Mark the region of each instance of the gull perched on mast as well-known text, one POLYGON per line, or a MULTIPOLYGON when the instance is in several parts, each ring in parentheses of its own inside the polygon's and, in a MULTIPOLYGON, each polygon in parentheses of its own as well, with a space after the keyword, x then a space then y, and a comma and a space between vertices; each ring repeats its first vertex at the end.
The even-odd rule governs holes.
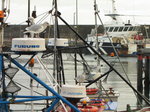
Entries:
POLYGON ((29 27, 27 27, 25 32, 23 33, 30 33, 31 34, 31 38, 35 37, 34 36, 34 34, 40 35, 38 34, 42 32, 49 26, 49 23, 47 22, 42 23, 44 24, 34 24, 29 27))

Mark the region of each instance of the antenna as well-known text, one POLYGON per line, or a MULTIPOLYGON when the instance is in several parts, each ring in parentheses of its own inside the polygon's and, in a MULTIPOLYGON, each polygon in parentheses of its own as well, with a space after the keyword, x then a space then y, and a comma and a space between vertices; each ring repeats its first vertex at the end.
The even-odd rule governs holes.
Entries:
POLYGON ((29 19, 30 15, 30 0, 28 0, 28 21, 27 22, 29 27, 30 23, 29 19))
POLYGON ((115 0, 112 0, 112 13, 115 14, 117 13, 115 5, 115 0))
MULTIPOLYGON (((77 28, 78 22, 78 0, 76 0, 76 15, 75 28, 78 33, 78 26, 77 28)), ((74 59, 75 67, 75 79, 77 76, 77 51, 75 49, 75 55, 74 53, 75 61, 74 59)), ((77 41, 78 39, 77 35, 75 35, 75 44, 77 47, 77 41)), ((77 84, 77 81, 74 82, 77 84)))

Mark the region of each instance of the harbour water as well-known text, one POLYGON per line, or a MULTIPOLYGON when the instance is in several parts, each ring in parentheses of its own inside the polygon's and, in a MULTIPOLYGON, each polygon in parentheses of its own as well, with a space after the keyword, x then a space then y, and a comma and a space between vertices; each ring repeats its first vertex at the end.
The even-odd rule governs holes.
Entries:
MULTIPOLYGON (((120 95, 118 99, 118 111, 122 110, 126 110, 127 103, 128 105, 129 103, 132 109, 136 108, 136 98, 133 91, 132 90, 116 73, 112 71, 109 75, 107 81, 103 82, 104 89, 105 88, 114 88, 120 95)), ((133 86, 136 88, 137 74, 137 68, 136 64, 137 62, 137 58, 135 57, 125 57, 120 58, 120 63, 121 61, 124 68, 123 70, 121 65, 116 57, 110 57, 104 56, 104 57, 108 62, 112 62, 115 63, 114 66, 121 75, 126 79, 128 79, 127 78, 124 72, 125 71, 133 86)), ((52 76, 53 72, 53 56, 51 56, 49 57, 41 60, 45 63, 44 64, 48 69, 50 74, 46 75, 45 71, 44 71, 39 63, 35 57, 35 65, 33 69, 33 73, 36 73, 38 77, 52 87, 53 86, 49 80, 52 80, 50 73, 52 76)), ((72 56, 70 54, 63 54, 64 66, 64 71, 66 80, 66 84, 75 84, 74 77, 74 62, 72 57, 74 54, 72 54, 72 56)), ((18 93, 18 94, 29 95, 31 94, 30 87, 30 77, 20 70, 13 79, 22 89, 18 93)), ((17 111, 21 110, 25 110, 22 112, 26 112, 28 111, 30 112, 31 106, 29 101, 28 104, 24 105, 21 104, 17 105, 12 105, 10 108, 17 111)), ((34 91, 33 95, 39 95, 39 93, 45 95, 46 93, 45 89, 38 84, 38 83, 34 81, 33 84, 34 87, 33 88, 35 92, 34 91)), ((97 56, 91 55, 86 55, 84 56, 88 63, 93 66, 97 64, 97 60, 94 58, 97 56)), ((41 108, 45 108, 44 103, 45 105, 46 101, 39 101, 37 102, 33 102, 35 103, 34 108, 36 110, 41 110, 41 108)), ((17 59, 20 63, 24 65, 30 57, 31 56, 24 55, 26 56, 21 56, 21 57, 17 59)), ((100 62, 101 68, 101 74, 105 73, 108 69, 108 66, 102 61, 100 62)), ((78 75, 81 75, 83 72, 83 67, 82 63, 78 62, 77 70, 78 75)), ((81 59, 78 55, 78 60, 82 60, 81 59)), ((37 56, 41 57, 41 53, 37 56)), ((92 87, 96 86, 94 85, 90 86, 92 87)), ((103 77, 102 82, 104 79, 103 77)), ((50 92, 49 95, 51 95, 50 92)))

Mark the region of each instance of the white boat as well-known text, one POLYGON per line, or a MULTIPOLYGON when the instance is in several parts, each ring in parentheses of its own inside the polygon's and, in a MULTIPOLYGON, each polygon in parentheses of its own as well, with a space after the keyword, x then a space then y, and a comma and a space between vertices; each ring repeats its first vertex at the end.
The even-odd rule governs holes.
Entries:
MULTIPOLYGON (((102 25, 103 29, 104 29, 104 33, 97 33, 99 29, 100 26, 96 28, 91 30, 91 34, 88 34, 86 40, 89 44, 95 48, 96 48, 96 43, 97 39, 98 41, 99 52, 102 54, 109 55, 113 53, 116 54, 116 51, 113 49, 117 49, 119 55, 124 54, 134 54, 135 51, 136 53, 136 49, 129 50, 129 45, 135 43, 135 36, 139 34, 140 32, 140 25, 136 24, 131 24, 129 19, 128 24, 123 23, 119 17, 121 15, 117 14, 114 2, 116 1, 112 0, 112 4, 113 8, 112 14, 106 14, 106 16, 110 16, 111 17, 111 21, 109 23, 102 25), (129 51, 131 52, 128 52, 129 51)), ((90 53, 94 54, 93 53, 90 49, 90 53)))

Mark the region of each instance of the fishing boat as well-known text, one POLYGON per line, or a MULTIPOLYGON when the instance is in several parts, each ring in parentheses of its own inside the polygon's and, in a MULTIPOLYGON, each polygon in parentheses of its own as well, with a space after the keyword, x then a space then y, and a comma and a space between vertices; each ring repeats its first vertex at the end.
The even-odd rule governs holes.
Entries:
MULTIPOLYGON (((111 18, 110 22, 108 22, 105 24, 101 23, 103 28, 104 32, 97 31, 100 33, 96 33, 96 29, 99 30, 101 26, 98 26, 98 27, 91 30, 91 34, 88 34, 86 40, 87 42, 95 48, 96 46, 96 40, 97 38, 98 42, 99 49, 98 49, 101 54, 107 55, 116 54, 116 53, 121 56, 121 55, 128 56, 126 55, 130 56, 135 55, 137 51, 137 45, 140 44, 144 44, 143 37, 142 32, 141 34, 141 29, 140 25, 136 24, 131 24, 129 19, 127 24, 120 20, 122 19, 119 17, 123 15, 117 13, 115 5, 115 0, 112 0, 112 13, 110 14, 105 14, 105 16, 109 16, 111 18), (136 38, 136 37, 140 37, 141 38, 136 38), (139 42, 136 42, 137 41, 139 42)), ((89 50, 91 54, 93 52, 89 50)), ((124 14, 123 16, 125 16, 124 14)))
MULTIPOLYGON (((114 25, 110 24, 112 25, 105 25, 105 28, 107 33, 103 34, 98 34, 98 38, 99 52, 102 54, 107 55, 111 55, 111 53, 114 53, 115 55, 115 51, 114 48, 115 48, 116 49, 118 50, 118 54, 121 55, 127 55, 134 54, 135 53, 137 49, 136 48, 136 44, 134 43, 135 39, 135 36, 138 36, 138 31, 139 33, 140 26, 124 25, 114 25), (127 46, 130 46, 131 44, 135 45, 135 48, 131 48, 133 49, 135 50, 130 50, 132 49, 127 46), (113 48, 112 46, 114 46, 115 47, 113 48)), ((86 41, 94 47, 95 47, 96 43, 95 42, 96 36, 90 34, 86 39, 86 41)), ((142 43, 143 38, 141 38, 138 40, 142 43)))

